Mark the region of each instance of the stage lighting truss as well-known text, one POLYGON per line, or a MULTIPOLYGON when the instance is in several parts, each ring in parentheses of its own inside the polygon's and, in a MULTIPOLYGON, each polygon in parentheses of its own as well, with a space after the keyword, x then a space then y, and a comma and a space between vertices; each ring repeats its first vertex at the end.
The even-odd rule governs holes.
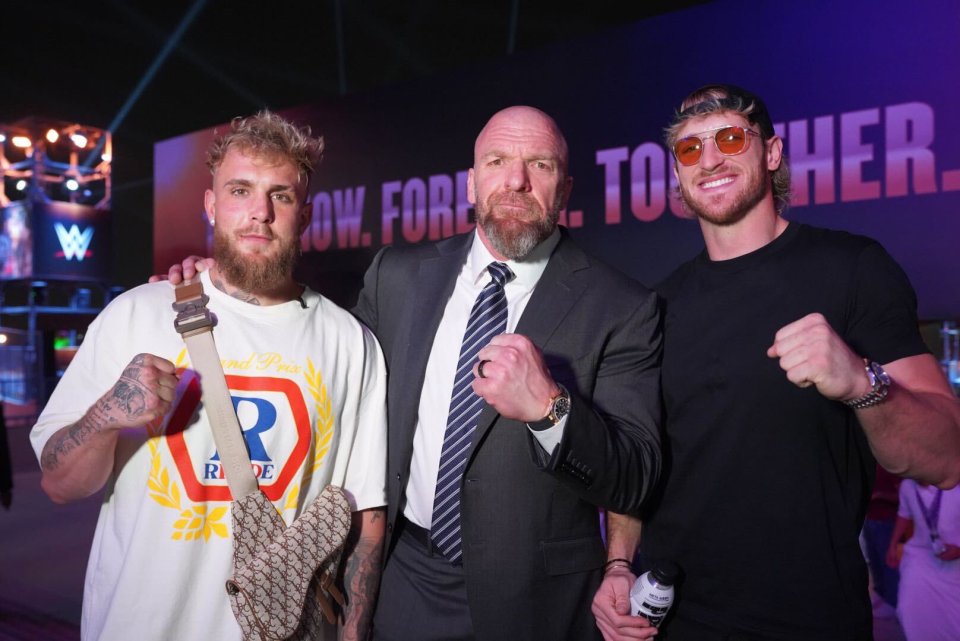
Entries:
POLYGON ((12 201, 31 197, 49 201, 64 201, 89 205, 102 209, 110 208, 111 189, 112 139, 109 131, 73 123, 27 118, 11 125, 0 124, 0 167, 3 173, 3 181, 0 185, 0 206, 6 206, 12 201))

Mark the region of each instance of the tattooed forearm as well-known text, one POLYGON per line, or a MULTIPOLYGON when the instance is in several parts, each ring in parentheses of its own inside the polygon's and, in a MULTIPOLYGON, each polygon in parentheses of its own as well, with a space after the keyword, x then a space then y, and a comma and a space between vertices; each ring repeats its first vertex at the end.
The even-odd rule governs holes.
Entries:
POLYGON ((58 469, 66 456, 72 451, 88 442, 92 437, 100 433, 108 425, 116 422, 116 418, 111 413, 112 407, 107 397, 103 397, 95 403, 81 419, 54 434, 44 447, 41 458, 41 467, 46 472, 52 472, 58 469))
POLYGON ((104 486, 114 469, 114 460, 119 434, 122 429, 143 426, 167 412, 173 401, 178 381, 174 364, 153 354, 141 354, 132 359, 112 388, 95 402, 78 421, 60 428, 49 437, 41 454, 41 487, 58 504, 89 496, 104 486))
MULTIPOLYGON (((380 579, 380 569, 383 546, 383 536, 370 537, 361 535, 352 553, 348 556, 344 574, 344 581, 348 599, 341 639, 345 641, 365 641, 369 635, 380 579)), ((370 522, 375 523, 383 517, 380 511, 374 511, 370 516, 370 522)))
POLYGON ((141 354, 134 358, 124 370, 114 387, 94 404, 81 419, 54 434, 45 446, 41 456, 41 465, 43 470, 50 472, 57 470, 70 452, 82 446, 109 425, 118 423, 122 418, 134 425, 142 419, 147 408, 147 396, 149 391, 142 381, 144 374, 144 356, 141 354))

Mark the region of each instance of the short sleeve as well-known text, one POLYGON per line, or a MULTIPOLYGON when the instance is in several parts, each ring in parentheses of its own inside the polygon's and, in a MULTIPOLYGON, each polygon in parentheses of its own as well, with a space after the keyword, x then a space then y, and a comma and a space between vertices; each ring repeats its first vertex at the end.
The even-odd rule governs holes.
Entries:
POLYGON ((345 461, 346 466, 341 475, 335 473, 334 478, 343 478, 343 486, 353 498, 357 511, 386 505, 386 369, 381 350, 372 333, 366 327, 361 326, 363 337, 364 363, 357 407, 355 435, 349 446, 349 452, 338 452, 338 461, 345 461))
POLYGON ((881 363, 888 363, 906 357, 930 352, 919 333, 916 296, 907 276, 900 267, 878 243, 871 242, 862 249, 857 259, 853 296, 850 302, 852 306, 847 342, 858 354, 881 363))
POLYGON ((916 520, 912 508, 916 484, 911 480, 907 479, 900 484, 899 493, 899 501, 897 513, 899 517, 910 520, 916 520))

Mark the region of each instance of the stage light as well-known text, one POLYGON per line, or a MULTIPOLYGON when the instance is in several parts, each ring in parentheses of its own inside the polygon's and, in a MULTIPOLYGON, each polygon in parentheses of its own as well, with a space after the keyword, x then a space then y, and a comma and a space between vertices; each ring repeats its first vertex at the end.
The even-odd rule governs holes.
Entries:
POLYGON ((6 334, 4 334, 0 333, 0 344, 4 344, 7 342, 8 338, 6 334))
POLYGON ((3 195, 3 187, 0 183, 0 202, 5 203, 11 198, 20 199, 30 194, 47 200, 86 204, 90 204, 99 209, 109 208, 111 197, 111 178, 112 144, 110 132, 72 121, 57 121, 34 118, 26 118, 15 124, 0 123, 0 172, 7 186, 7 199, 3 195))

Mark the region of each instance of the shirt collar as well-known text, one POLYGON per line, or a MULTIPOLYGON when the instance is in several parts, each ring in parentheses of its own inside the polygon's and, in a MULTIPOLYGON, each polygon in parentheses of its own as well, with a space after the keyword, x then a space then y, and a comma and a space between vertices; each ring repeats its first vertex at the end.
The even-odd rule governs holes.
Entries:
MULTIPOLYGON (((559 228, 555 228, 553 232, 533 249, 526 257, 519 261, 508 260, 504 261, 515 276, 510 282, 526 288, 534 287, 545 269, 551 255, 560 240, 559 228)), ((474 240, 467 258, 467 265, 473 284, 485 283, 489 278, 486 268, 492 262, 498 261, 486 247, 475 231, 474 240)))

